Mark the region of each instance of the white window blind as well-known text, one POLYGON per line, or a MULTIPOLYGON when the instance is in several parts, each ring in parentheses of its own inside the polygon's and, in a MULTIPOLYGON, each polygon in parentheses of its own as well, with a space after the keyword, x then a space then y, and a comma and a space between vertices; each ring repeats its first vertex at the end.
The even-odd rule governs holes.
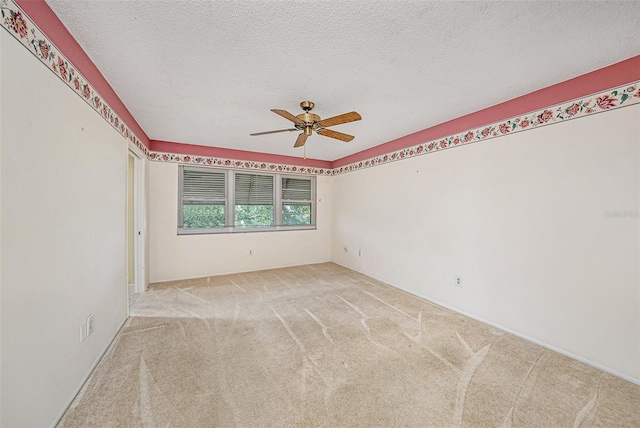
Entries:
POLYGON ((216 172, 204 170, 195 170, 183 169, 183 203, 188 205, 191 204, 224 204, 226 195, 225 186, 225 172, 216 172))
POLYGON ((273 201, 274 197, 273 192, 274 187, 273 176, 235 173, 235 205, 273 205, 273 201))
POLYGON ((310 179, 303 179, 284 177, 282 179, 282 199, 286 201, 310 201, 312 196, 311 181, 310 179))

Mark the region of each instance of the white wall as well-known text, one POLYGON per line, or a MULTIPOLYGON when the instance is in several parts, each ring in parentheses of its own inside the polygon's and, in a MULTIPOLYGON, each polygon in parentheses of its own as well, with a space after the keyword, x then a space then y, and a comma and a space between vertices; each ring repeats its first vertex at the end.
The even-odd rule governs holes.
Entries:
POLYGON ((1 144, 1 272, 2 292, 1 325, 2 375, 1 393, 2 411, 0 424, 4 427, 40 427, 52 425, 76 392, 92 366, 126 317, 126 232, 125 214, 127 145, 121 136, 20 44, 4 31, 0 31, 2 61, 1 66, 2 115, 1 144), (79 343, 79 327, 92 312, 95 317, 95 331, 83 343, 79 343))
POLYGON ((331 261, 330 230, 331 212, 331 177, 317 177, 317 230, 194 235, 177 235, 178 191, 178 165, 170 163, 150 162, 150 228, 151 282, 202 277, 207 276, 331 261), (254 251, 254 255, 249 255, 250 248, 254 251))
POLYGON ((633 211, 636 217, 639 207, 640 104, 618 110, 359 171, 337 176, 333 180, 332 260, 425 297, 570 353, 635 381, 640 380, 640 337, 639 218, 606 218, 605 211, 633 211), (463 288, 453 287, 455 274, 462 275, 463 288))
MULTIPOLYGON (((2 422, 2 398, 1 400, 2 372, 2 334, 1 323, 0 325, 0 426, 2 422)), ((0 85, 0 177, 2 177, 2 132, 1 134, 2 126, 2 85, 0 85)), ((0 245, 0 322, 2 318, 2 262, 1 264, 2 256, 2 245, 0 245)), ((0 184, 0 242, 2 242, 2 187, 0 184)), ((3 51, 2 46, 4 38, 0 36, 0 64, 2 63, 2 53, 3 51)), ((0 66, 0 82, 2 82, 2 67, 0 66)))

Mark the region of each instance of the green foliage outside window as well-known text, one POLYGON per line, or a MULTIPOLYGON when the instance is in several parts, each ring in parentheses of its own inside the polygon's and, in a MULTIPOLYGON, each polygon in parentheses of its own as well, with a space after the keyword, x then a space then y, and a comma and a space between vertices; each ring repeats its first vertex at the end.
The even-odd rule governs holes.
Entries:
POLYGON ((271 205, 235 205, 235 227, 272 227, 274 223, 273 206, 271 205))
MULTIPOLYGON (((225 227, 225 218, 224 205, 191 204, 183 206, 184 229, 196 229, 225 227)), ((235 205, 235 227, 272 227, 274 223, 273 208, 271 205, 235 205)), ((300 204, 288 203, 282 205, 282 224, 286 226, 289 225, 307 225, 311 224, 311 204, 300 204)))
POLYGON ((311 225, 311 204, 307 203, 298 204, 288 203, 282 205, 282 225, 311 225))
POLYGON ((208 228, 225 227, 225 209, 224 205, 192 204, 185 204, 183 207, 183 228, 208 228))

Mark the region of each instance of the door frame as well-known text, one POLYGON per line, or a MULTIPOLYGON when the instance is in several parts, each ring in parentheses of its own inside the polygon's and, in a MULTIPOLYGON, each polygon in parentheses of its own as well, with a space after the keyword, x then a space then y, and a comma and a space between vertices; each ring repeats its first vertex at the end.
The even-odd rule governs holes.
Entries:
MULTIPOLYGON (((146 157, 133 145, 129 144, 127 156, 132 156, 134 160, 134 193, 133 197, 134 236, 134 292, 139 293, 146 291, 145 276, 146 227, 145 168, 145 161, 146 157)), ((127 246, 127 267, 129 262, 128 245, 127 246)), ((127 174, 129 174, 128 169, 127 165, 127 174)))

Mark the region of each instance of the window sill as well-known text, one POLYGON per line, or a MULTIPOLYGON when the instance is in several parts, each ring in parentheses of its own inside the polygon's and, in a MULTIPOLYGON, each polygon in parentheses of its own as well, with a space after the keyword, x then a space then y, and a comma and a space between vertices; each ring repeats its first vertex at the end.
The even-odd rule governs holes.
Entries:
POLYGON ((302 230, 317 230, 316 225, 298 225, 294 226, 279 226, 260 228, 240 228, 232 227, 199 229, 188 229, 178 228, 177 235, 191 235, 214 234, 252 233, 261 232, 297 231, 302 230))

